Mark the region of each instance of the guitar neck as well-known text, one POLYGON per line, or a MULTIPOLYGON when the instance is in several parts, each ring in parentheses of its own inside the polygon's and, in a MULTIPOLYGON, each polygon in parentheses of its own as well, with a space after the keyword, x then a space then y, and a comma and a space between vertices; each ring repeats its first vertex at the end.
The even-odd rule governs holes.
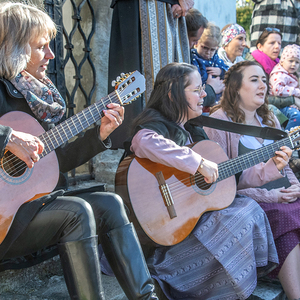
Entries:
POLYGON ((69 118, 52 129, 46 132, 39 136, 40 140, 44 143, 44 150, 40 157, 41 158, 45 156, 79 133, 86 129, 90 126, 95 123, 102 118, 103 110, 106 109, 106 105, 110 103, 115 103, 122 104, 116 91, 114 91, 107 96, 101 99, 97 102, 90 106, 86 108, 77 114, 69 118))
POLYGON ((218 166, 219 172, 219 176, 217 181, 220 181, 236 174, 261 162, 266 161, 275 155, 275 151, 277 151, 283 146, 287 146, 292 149, 294 146, 289 136, 285 138, 280 140, 266 146, 262 147, 258 149, 221 163, 218 166))

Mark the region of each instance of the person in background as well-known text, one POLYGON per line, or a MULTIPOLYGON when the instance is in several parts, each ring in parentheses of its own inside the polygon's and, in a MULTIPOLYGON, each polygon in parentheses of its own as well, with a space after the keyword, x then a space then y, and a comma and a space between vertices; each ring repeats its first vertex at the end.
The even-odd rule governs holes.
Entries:
MULTIPOLYGON (((284 97, 295 96, 295 103, 299 104, 300 91, 297 71, 299 67, 300 63, 300 46, 294 44, 292 45, 288 45, 284 48, 281 56, 280 61, 273 69, 270 74, 270 94, 275 96, 284 97)), ((285 128, 287 130, 300 125, 300 113, 299 108, 297 104, 293 104, 279 109, 289 120, 285 128)))
MULTIPOLYGON (((279 61, 279 56, 281 49, 282 35, 279 29, 275 28, 265 28, 261 35, 259 37, 256 43, 256 47, 257 49, 251 52, 251 56, 252 56, 254 60, 261 64, 265 72, 269 75, 275 66, 279 61)), ((248 60, 252 60, 249 57, 248 60)))
POLYGON ((208 24, 208 22, 206 18, 202 15, 200 11, 194 8, 192 8, 187 12, 186 16, 186 20, 187 30, 189 42, 189 49, 193 49, 196 44, 201 37, 205 28, 207 28, 208 24))
POLYGON ((250 32, 250 52, 253 52, 256 48, 257 42, 260 36, 266 28, 276 28, 280 30, 282 34, 282 48, 289 44, 299 44, 299 37, 300 0, 252 0, 254 4, 251 21, 250 32))
MULTIPOLYGON (((247 60, 254 60, 261 64, 264 70, 267 74, 269 76, 274 67, 280 62, 279 56, 281 49, 281 41, 282 35, 278 28, 265 28, 257 41, 257 49, 251 53, 251 55, 247 56, 247 60)), ((295 114, 299 114, 298 113, 296 108, 289 110, 288 108, 292 106, 300 107, 300 98, 295 95, 289 94, 291 95, 280 96, 272 94, 274 95, 268 95, 269 109, 273 111, 280 122, 281 126, 285 129, 289 129, 294 126, 295 122, 295 114)))
MULTIPOLYGON (((17 189, 19 182, 13 183, 9 190, 7 183, 11 178, 1 177, 1 201, 5 208, 1 210, 1 234, 5 233, 6 225, 5 212, 12 206, 16 211, 12 222, 0 246, 0 270, 29 266, 59 254, 66 283, 71 299, 105 299, 101 279, 98 248, 100 242, 118 280, 125 293, 129 299, 158 299, 154 291, 154 286, 145 262, 143 254, 133 226, 128 220, 122 199, 114 193, 100 192, 95 188, 71 192, 66 192, 60 189, 49 193, 42 191, 46 183, 40 180, 41 168, 43 173, 48 172, 47 181, 55 186, 60 171, 64 173, 75 168, 89 160, 100 152, 110 148, 111 142, 108 135, 122 123, 124 116, 124 109, 117 104, 110 103, 104 111, 100 126, 95 126, 73 141, 57 148, 52 160, 46 160, 45 154, 49 154, 49 146, 45 145, 37 136, 13 128, 0 120, 0 153, 3 169, 5 164, 18 159, 15 165, 17 171, 24 161, 25 174, 31 174, 25 180, 36 180, 32 186, 22 186, 21 194, 38 187, 35 199, 16 206, 16 198, 11 196, 10 189, 17 189), (14 154, 15 158, 9 159, 14 154)), ((28 115, 22 126, 24 130, 34 124, 47 130, 54 127, 57 122, 61 120, 65 112, 66 104, 56 88, 46 75, 47 65, 54 56, 49 44, 56 34, 56 26, 50 17, 43 11, 31 5, 9 2, 2 2, 0 8, 0 116, 5 118, 10 111, 28 115)), ((44 141, 55 144, 61 140, 64 129, 60 127, 44 141)), ((38 132, 34 126, 30 132, 38 132)))
POLYGON ((123 144, 126 139, 129 138, 132 121, 142 110, 149 97, 154 84, 154 79, 158 71, 167 64, 174 61, 181 62, 190 62, 190 57, 189 48, 185 17, 187 13, 194 5, 194 0, 157 0, 153 1, 141 0, 111 0, 111 7, 113 11, 111 25, 111 29, 109 51, 108 76, 108 93, 112 92, 114 88, 111 83, 122 73, 127 73, 137 70, 145 76, 146 82, 146 91, 141 97, 132 103, 126 106, 126 118, 123 125, 115 130, 111 135, 112 145, 113 148, 124 148, 123 144))
MULTIPOLYGON (((159 283, 168 299, 220 299, 220 294, 227 299, 247 299, 256 287, 257 277, 267 273, 277 265, 277 256, 273 239, 266 215, 256 202, 249 197, 237 196, 229 207, 216 211, 205 212, 200 218, 192 232, 181 242, 172 246, 162 246, 157 248, 147 261, 149 269, 152 275, 159 283)), ((205 159, 205 154, 197 152, 186 146, 191 143, 206 140, 207 136, 202 128, 193 125, 189 120, 202 115, 203 99, 206 94, 202 85, 201 77, 196 67, 192 65, 183 63, 172 63, 161 69, 156 78, 153 91, 145 109, 134 122, 133 135, 131 149, 137 157, 150 159, 151 161, 165 165, 193 175, 198 172, 204 176, 204 180, 208 183, 216 182, 218 175, 218 167, 213 161, 205 159)), ((280 172, 287 164, 290 149, 283 147, 281 151, 276 151, 275 157, 271 158, 262 170, 260 165, 244 172, 250 176, 243 176, 240 183, 247 187, 251 184, 260 185, 274 179, 283 177, 280 172), (250 178, 252 182, 243 182, 243 178, 250 178)))
MULTIPOLYGON (((203 84, 207 84, 208 75, 210 74, 214 77, 218 77, 223 80, 225 73, 229 68, 222 59, 220 59, 217 53, 218 47, 221 40, 220 28, 212 23, 208 23, 208 25, 205 29, 195 48, 191 50, 191 63, 196 66, 201 76, 203 84)), ((216 103, 221 98, 222 93, 216 94, 216 103)))
MULTIPOLYGON (((186 15, 186 22, 190 48, 192 50, 195 46, 201 37, 203 32, 207 26, 208 22, 207 20, 197 9, 193 8, 188 11, 186 15)), ((223 91, 224 87, 223 83, 219 76, 214 78, 212 74, 208 74, 207 80, 206 82, 205 91, 207 95, 204 99, 204 106, 207 107, 213 106, 216 100, 216 95, 221 93, 223 91)), ((191 54, 191 61, 192 59, 192 52, 191 54)))
MULTIPOLYGON (((300 186, 299 182, 288 165, 283 168, 281 178, 264 185, 250 185, 246 187, 239 182, 238 187, 238 194, 250 197, 257 201, 266 213, 270 222, 279 258, 279 265, 268 275, 272 278, 279 278, 288 299, 300 299, 300 270, 299 266, 300 256, 300 221, 299 217, 300 211, 300 186)), ((220 104, 212 108, 211 117, 232 122, 263 127, 268 126, 280 128, 279 122, 272 112, 268 109, 267 100, 268 80, 263 68, 257 62, 249 61, 243 61, 231 67, 225 76, 225 89, 220 104)), ((248 136, 235 133, 218 130, 212 128, 204 127, 204 129, 210 139, 216 141, 223 149, 230 159, 268 145, 275 141, 270 140, 265 140, 259 137, 248 136)), ((261 167, 263 168, 265 164, 262 162, 261 167)), ((244 171, 240 177, 245 176, 244 171)), ((249 183, 252 178, 248 178, 249 183)))
POLYGON ((221 46, 218 51, 219 58, 223 60, 225 64, 229 67, 238 62, 244 60, 242 56, 244 50, 246 46, 246 32, 243 27, 237 24, 229 24, 222 28, 221 34, 222 34, 221 46))

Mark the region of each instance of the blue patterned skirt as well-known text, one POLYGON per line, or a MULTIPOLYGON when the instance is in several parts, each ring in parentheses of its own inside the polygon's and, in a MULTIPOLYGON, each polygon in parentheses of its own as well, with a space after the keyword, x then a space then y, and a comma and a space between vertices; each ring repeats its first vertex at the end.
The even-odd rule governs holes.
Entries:
POLYGON ((186 300, 193 299, 227 299, 246 299, 251 295, 256 286, 258 277, 265 275, 276 267, 278 263, 278 258, 270 226, 266 215, 259 205, 252 199, 242 196, 237 196, 231 205, 227 208, 219 211, 207 212, 203 214, 192 233, 182 242, 174 246, 157 248, 154 253, 147 261, 152 277, 158 281, 168 299, 182 299, 186 300))

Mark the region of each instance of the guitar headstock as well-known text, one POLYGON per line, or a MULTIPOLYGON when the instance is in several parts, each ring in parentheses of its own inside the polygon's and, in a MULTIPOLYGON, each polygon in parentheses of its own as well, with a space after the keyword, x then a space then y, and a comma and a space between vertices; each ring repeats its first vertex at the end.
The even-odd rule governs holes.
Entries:
POLYGON ((289 135, 293 143, 294 147, 294 149, 296 149, 300 148, 300 126, 296 126, 298 127, 294 127, 289 131, 289 135))
POLYGON ((137 71, 126 74, 122 73, 121 76, 116 79, 113 83, 115 87, 115 90, 119 97, 122 105, 128 104, 133 101, 142 94, 145 90, 145 80, 144 76, 137 71))

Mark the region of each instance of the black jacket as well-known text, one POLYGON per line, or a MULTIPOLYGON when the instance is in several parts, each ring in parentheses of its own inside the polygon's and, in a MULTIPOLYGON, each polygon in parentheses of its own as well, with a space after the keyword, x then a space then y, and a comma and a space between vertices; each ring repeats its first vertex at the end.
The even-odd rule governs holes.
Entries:
MULTIPOLYGON (((73 169, 86 162, 99 153, 110 147, 110 140, 108 139, 103 142, 99 138, 99 126, 96 126, 88 130, 81 136, 75 140, 60 147, 55 150, 59 165, 60 171, 64 173, 73 169)), ((21 206, 16 214, 13 222, 6 237, 0 245, 0 260, 4 255, 22 231, 26 227, 42 206, 53 200, 59 195, 65 194, 63 190, 58 190, 47 195, 30 202, 25 203, 21 206)), ((0 117, 9 112, 14 111, 21 111, 26 113, 33 117, 35 117, 23 96, 10 82, 0 77, 0 117)), ((1 117, 0 119, 0 159, 2 158, 5 150, 5 147, 10 137, 12 129, 9 127, 1 125, 1 117)), ((13 262, 9 261, 10 262, 0 262, 0 271, 9 268, 13 268, 13 262)), ((50 124, 39 122, 45 130, 49 130, 55 124, 50 124)), ((23 266, 23 262, 19 260, 18 265, 23 266)), ((40 262, 42 260, 37 259, 34 263, 40 262)), ((44 259, 49 254, 45 253, 44 259)), ((58 182, 60 187, 62 182, 58 182)), ((29 266, 26 262, 24 266, 29 266)), ((64 178, 62 175, 60 178, 64 178)), ((3 194, 0 199, 4 196, 3 194)))

